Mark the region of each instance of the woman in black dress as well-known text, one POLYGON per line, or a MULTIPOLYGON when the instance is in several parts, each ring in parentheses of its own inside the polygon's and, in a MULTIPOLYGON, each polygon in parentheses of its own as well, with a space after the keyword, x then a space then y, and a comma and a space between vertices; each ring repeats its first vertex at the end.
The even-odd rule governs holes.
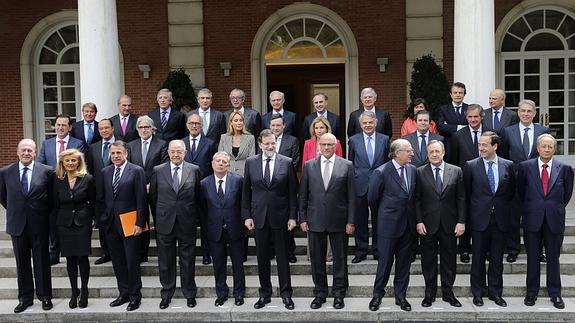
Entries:
POLYGON ((88 299, 88 283, 90 270, 88 257, 91 251, 92 220, 94 215, 95 189, 94 178, 87 171, 84 155, 76 149, 69 149, 60 153, 56 169, 56 178, 54 184, 54 209, 60 242, 62 255, 66 257, 67 270, 72 290, 72 294, 69 304, 69 308, 87 307, 88 299), (81 291, 77 287, 78 267, 80 272, 81 282, 81 291))

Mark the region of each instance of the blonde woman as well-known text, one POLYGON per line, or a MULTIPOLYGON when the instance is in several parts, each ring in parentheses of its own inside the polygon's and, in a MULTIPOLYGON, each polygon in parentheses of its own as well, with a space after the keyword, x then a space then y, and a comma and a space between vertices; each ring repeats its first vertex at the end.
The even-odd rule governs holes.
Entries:
MULTIPOLYGON (((302 170, 305 162, 316 158, 321 154, 319 144, 319 139, 323 134, 327 133, 331 133, 331 126, 329 121, 324 117, 316 117, 312 122, 309 129, 310 134, 311 138, 305 141, 304 145, 302 161, 302 170)), ((336 145, 336 149, 335 154, 340 157, 342 157, 342 148, 341 144, 339 140, 337 140, 336 145)))
POLYGON ((230 113, 228 128, 226 134, 221 135, 218 150, 227 152, 231 156, 230 165, 230 171, 243 177, 244 173, 245 162, 247 158, 255 154, 255 138, 247 130, 244 123, 244 117, 242 113, 238 111, 230 113))

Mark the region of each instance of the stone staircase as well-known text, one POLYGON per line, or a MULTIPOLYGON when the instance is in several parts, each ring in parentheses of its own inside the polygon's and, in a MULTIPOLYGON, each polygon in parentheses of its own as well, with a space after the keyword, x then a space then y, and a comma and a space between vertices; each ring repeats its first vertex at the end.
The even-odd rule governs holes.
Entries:
MULTIPOLYGON (((575 208, 570 207, 561 261, 563 296, 567 307, 563 310, 555 310, 547 296, 546 290, 543 285, 536 306, 528 308, 522 304, 525 292, 526 256, 523 252, 514 264, 504 263, 504 296, 509 306, 502 309, 486 299, 484 307, 476 307, 472 304, 469 283, 470 264, 457 263, 458 274, 454 288, 455 294, 464 305, 460 308, 453 308, 439 298, 431 308, 423 308, 420 304, 424 294, 424 284, 419 256, 412 265, 410 283, 407 296, 413 308, 413 312, 403 312, 394 303, 392 286, 388 286, 381 308, 376 313, 368 310, 377 265, 376 261, 370 259, 359 264, 350 264, 355 249, 354 238, 350 239, 349 256, 349 287, 345 309, 335 311, 331 306, 332 298, 319 310, 312 310, 308 307, 312 299, 313 286, 310 263, 306 258, 306 239, 300 231, 296 236, 296 251, 298 262, 291 265, 292 283, 296 307, 294 311, 289 311, 284 308, 278 295, 276 278, 272 279, 275 288, 273 302, 261 310, 254 310, 253 305, 257 299, 259 286, 254 241, 250 239, 248 260, 245 264, 246 276, 246 303, 238 308, 233 303, 233 298, 221 307, 214 307, 215 291, 212 265, 201 264, 201 256, 196 258, 196 281, 198 288, 198 306, 193 309, 187 308, 181 292, 177 289, 170 307, 165 310, 159 310, 160 291, 155 240, 151 242, 149 262, 142 264, 143 296, 142 306, 136 312, 126 312, 125 307, 111 308, 107 304, 118 295, 111 262, 97 266, 92 264, 101 253, 97 232, 93 232, 89 304, 88 308, 70 310, 67 305, 70 292, 64 257, 59 264, 52 267, 52 277, 54 309, 46 312, 42 310, 38 301, 23 313, 14 314, 13 309, 17 302, 17 290, 16 271, 10 238, 4 231, 0 232, 0 321, 111 321, 317 321, 438 321, 575 321, 575 208)), ((5 228, 5 211, 0 208, 0 227, 5 228)), ((228 285, 232 286, 230 261, 228 263, 228 285)), ((202 254, 198 246, 196 255, 202 254)), ((331 262, 327 271, 331 273, 331 262)), ((543 264, 542 275, 546 272, 543 264)))

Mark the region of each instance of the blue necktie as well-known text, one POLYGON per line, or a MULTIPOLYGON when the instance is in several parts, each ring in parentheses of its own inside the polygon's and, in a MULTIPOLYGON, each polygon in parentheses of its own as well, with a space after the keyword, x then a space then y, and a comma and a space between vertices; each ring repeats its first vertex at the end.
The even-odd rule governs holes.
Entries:
POLYGON ((271 182, 271 178, 270 165, 271 158, 267 158, 266 160, 266 164, 264 172, 264 181, 266 185, 267 186, 269 187, 271 182))
POLYGON ((118 189, 120 177, 120 173, 121 169, 120 167, 116 167, 113 181, 112 185, 113 189, 113 193, 114 197, 116 197, 118 189))
POLYGON ((427 146, 426 140, 426 136, 424 135, 420 135, 421 139, 420 152, 421 159, 424 163, 427 159, 427 150, 426 146, 427 146))
POLYGON ((176 166, 174 169, 173 177, 173 181, 172 185, 175 192, 178 193, 180 184, 178 173, 180 167, 176 166))
POLYGON ((92 128, 92 123, 87 123, 88 128, 87 135, 88 137, 86 139, 87 143, 90 144, 92 143, 94 132, 92 128))
POLYGON ((498 129, 500 124, 499 115, 498 117, 499 111, 494 111, 494 116, 493 123, 494 129, 498 129))
POLYGON ((29 169, 28 167, 24 167, 23 170, 21 181, 22 186, 22 190, 25 196, 26 195, 28 194, 28 179, 27 172, 29 169))
POLYGON ((440 193, 442 192, 443 186, 442 180, 440 174, 440 169, 441 168, 437 167, 435 169, 435 184, 437 192, 440 193))
POLYGON ((106 166, 109 164, 109 142, 104 142, 103 145, 102 157, 103 165, 106 166))
POLYGON ((404 171, 405 167, 401 166, 400 169, 400 176, 402 187, 406 190, 404 191, 408 191, 408 185, 407 187, 406 177, 404 171))
POLYGON ((161 123, 162 129, 166 129, 165 128, 167 124, 167 119, 166 117, 167 111, 162 111, 161 114, 162 114, 161 119, 161 123))
POLYGON ((489 185, 493 194, 495 194, 496 190, 495 183, 495 178, 493 170, 493 167, 494 161, 488 161, 488 170, 487 174, 489 185))
POLYGON ((367 154, 368 160, 370 165, 373 165, 374 158, 374 154, 373 147, 371 141, 372 140, 371 136, 368 136, 367 140, 367 154))

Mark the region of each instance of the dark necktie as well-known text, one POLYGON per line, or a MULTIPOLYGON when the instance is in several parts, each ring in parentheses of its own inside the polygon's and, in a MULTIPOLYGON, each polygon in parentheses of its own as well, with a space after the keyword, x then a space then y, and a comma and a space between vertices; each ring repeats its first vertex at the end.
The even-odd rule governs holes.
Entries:
POLYGON ((28 188, 29 184, 28 179, 27 172, 29 169, 28 167, 24 167, 23 170, 21 181, 23 194, 26 195, 28 194, 28 188))
POLYGON ((180 167, 176 166, 175 168, 174 166, 173 181, 172 186, 175 192, 178 193, 180 184, 178 173, 180 167))
POLYGON ((372 137, 370 136, 368 136, 367 147, 367 152, 368 160, 371 166, 372 164, 373 166, 374 157, 374 153, 373 149, 372 142, 371 143, 372 137))
POLYGON ((548 194, 549 176, 549 174, 547 170, 548 166, 546 163, 542 165, 543 168, 541 174, 541 180, 542 184, 543 192, 545 196, 548 194))
POLYGON ((493 121, 493 125, 494 129, 498 129, 500 124, 499 115, 498 117, 499 111, 494 111, 493 121))
POLYGON ((161 119, 161 123, 162 129, 165 129, 167 123, 167 119, 166 117, 167 111, 162 111, 161 114, 162 114, 161 119))
POLYGON ((494 161, 488 161, 488 170, 487 175, 490 188, 493 194, 495 194, 496 190, 495 183, 495 178, 493 168, 494 161))
POLYGON ((114 176, 113 183, 112 183, 114 198, 117 194, 119 184, 121 168, 120 167, 116 167, 114 176))
POLYGON ((426 136, 422 134, 421 136, 420 134, 421 139, 420 152, 421 159, 424 163, 426 161, 427 157, 427 147, 426 149, 427 144, 426 140, 426 136))
POLYGON ((459 119, 461 115, 461 114, 460 110, 461 106, 454 106, 456 115, 458 118, 459 119))
POLYGON ((102 161, 104 166, 107 166, 109 162, 109 142, 104 142, 103 144, 102 157, 102 161))
POLYGON ((94 131, 92 127, 92 123, 87 123, 88 128, 86 141, 87 141, 88 144, 91 144, 93 139, 94 131))
POLYGON ((528 134, 530 127, 529 129, 528 127, 524 129, 523 141, 522 143, 523 149, 525 153, 526 158, 529 159, 530 145, 530 143, 528 134))
POLYGON ((218 182, 218 187, 217 194, 220 200, 223 200, 224 198, 224 193, 222 185, 224 181, 221 178, 218 182))
POLYGON ((474 136, 473 140, 474 152, 475 156, 478 156, 479 153, 478 148, 478 130, 474 130, 474 136))
POLYGON ((401 166, 400 169, 400 174, 401 184, 402 188, 406 191, 408 191, 408 187, 407 185, 405 173, 404 174, 405 167, 401 166))
POLYGON ((443 188, 443 183, 440 174, 440 169, 441 168, 437 167, 435 169, 435 186, 438 193, 441 193, 443 188))
POLYGON ((266 164, 264 174, 264 181, 265 183, 269 188, 271 181, 270 164, 271 158, 267 158, 266 160, 266 164))
POLYGON ((192 158, 195 157, 196 149, 196 143, 197 139, 193 138, 192 141, 191 154, 192 158))

